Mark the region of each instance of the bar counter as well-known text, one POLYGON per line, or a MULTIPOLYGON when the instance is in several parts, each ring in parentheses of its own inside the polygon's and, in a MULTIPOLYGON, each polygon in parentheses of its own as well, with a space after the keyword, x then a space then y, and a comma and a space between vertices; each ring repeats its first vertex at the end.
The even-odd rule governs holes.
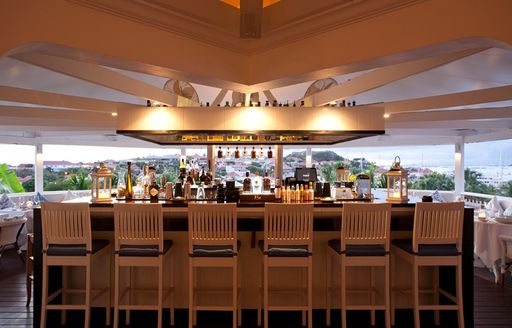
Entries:
MULTIPOLYGON (((242 243, 239 255, 239 260, 241 283, 241 304, 243 309, 256 309, 258 297, 258 285, 261 279, 262 256, 257 246, 257 241, 263 238, 263 225, 264 203, 237 203, 238 238, 242 243)), ((313 268, 313 299, 314 309, 324 309, 326 302, 326 262, 327 240, 339 238, 341 223, 342 202, 329 203, 314 201, 313 268)), ((187 308, 188 269, 187 202, 178 202, 160 201, 163 208, 165 239, 173 239, 174 283, 174 298, 176 308, 187 308)), ((473 324, 473 208, 465 208, 463 234, 463 290, 465 324, 470 328, 473 324)), ((35 236, 34 247, 34 327, 39 326, 41 295, 41 272, 42 268, 41 247, 41 217, 39 208, 34 208, 34 232, 35 236)), ((114 223, 113 219, 113 203, 90 203, 93 237, 113 240, 114 223)), ((415 202, 410 200, 409 203, 392 204, 391 238, 404 238, 412 236, 415 202)), ((455 285, 455 274, 452 268, 440 268, 440 282, 442 287, 451 291, 455 285)), ((410 283, 410 270, 400 268, 392 280, 397 286, 410 283)), ((346 277, 355 286, 364 286, 368 279, 364 273, 356 272, 346 277)), ((222 276, 204 275, 205 282, 222 283, 222 276)), ((291 279, 301 279, 300 275, 284 275, 284 283, 291 279)), ((144 271, 139 278, 145 278, 144 271)), ((141 281, 142 285, 146 284, 151 282, 141 281)), ((79 201, 89 201, 87 197, 79 201)), ((143 201, 134 201, 135 204, 143 201)))

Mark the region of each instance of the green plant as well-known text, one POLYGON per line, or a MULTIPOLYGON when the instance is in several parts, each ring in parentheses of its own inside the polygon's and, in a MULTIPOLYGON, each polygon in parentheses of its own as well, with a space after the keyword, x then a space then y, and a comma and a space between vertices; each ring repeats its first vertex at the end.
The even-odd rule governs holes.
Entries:
POLYGON ((9 170, 7 164, 0 164, 0 193, 4 194, 5 193, 17 193, 25 191, 22 185, 18 180, 16 173, 12 170, 9 170))

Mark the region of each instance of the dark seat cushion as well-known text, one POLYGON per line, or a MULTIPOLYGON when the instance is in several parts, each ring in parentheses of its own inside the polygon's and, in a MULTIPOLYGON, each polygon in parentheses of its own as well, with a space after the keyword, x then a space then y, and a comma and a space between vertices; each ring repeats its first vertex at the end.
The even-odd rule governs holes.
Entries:
MULTIPOLYGON (((383 245, 346 245, 345 256, 383 256, 387 254, 385 249, 383 245)), ((341 249, 341 239, 333 239, 328 241, 328 245, 339 254, 342 254, 341 249)))
MULTIPOLYGON (((48 246, 47 255, 50 256, 85 256, 87 253, 85 244, 72 244, 68 245, 56 244, 51 244, 48 246)), ((92 254, 96 253, 108 245, 109 245, 109 240, 99 239, 92 239, 92 254)))
POLYGON ((425 245, 419 245, 417 254, 413 252, 412 245, 412 239, 396 239, 392 241, 392 244, 409 253, 414 254, 420 256, 456 256, 461 254, 458 252, 455 244, 425 245))
MULTIPOLYGON (((158 248, 158 245, 121 245, 118 252, 119 256, 145 257, 156 257, 160 255, 158 248)), ((163 254, 167 253, 173 244, 173 240, 164 240, 163 245, 163 254)))
POLYGON ((237 252, 233 252, 232 245, 195 245, 193 248, 193 253, 189 256, 196 257, 232 257, 237 255, 241 247, 241 241, 237 240, 237 252))
POLYGON ((269 244, 268 251, 265 253, 264 248, 264 241, 259 239, 258 245, 261 251, 265 254, 271 257, 307 257, 311 255, 308 251, 307 245, 273 245, 269 244))

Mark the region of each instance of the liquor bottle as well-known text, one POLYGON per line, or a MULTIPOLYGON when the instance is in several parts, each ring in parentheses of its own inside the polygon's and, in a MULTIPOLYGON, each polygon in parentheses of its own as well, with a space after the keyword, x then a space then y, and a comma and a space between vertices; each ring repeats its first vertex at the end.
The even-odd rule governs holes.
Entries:
POLYGON ((303 184, 300 184, 299 191, 299 197, 298 201, 300 202, 304 200, 304 191, 303 184))
POLYGON ((132 176, 131 171, 131 163, 129 160, 127 163, 126 188, 125 195, 126 202, 127 201, 131 201, 133 196, 132 176))
POLYGON ((234 153, 234 155, 235 159, 239 159, 240 157, 240 153, 237 145, 234 153))
POLYGON ((292 186, 290 190, 290 193, 289 202, 295 202, 296 198, 296 193, 295 186, 292 186))
POLYGON ((309 201, 309 193, 308 186, 307 183, 304 187, 303 197, 303 201, 309 201))
POLYGON ((254 146, 253 145, 251 152, 251 159, 256 159, 256 151, 254 146))
POLYGON ((247 159, 247 151, 245 146, 244 145, 242 156, 243 159, 247 159))
POLYGON ((268 171, 267 173, 266 171, 263 180, 263 192, 270 192, 271 190, 271 181, 268 175, 268 171))
POLYGON ((310 186, 308 192, 309 190, 309 195, 308 200, 310 201, 314 201, 314 196, 315 192, 313 188, 313 182, 310 182, 310 186))
POLYGON ((199 177, 199 180, 203 183, 205 183, 206 179, 206 176, 205 171, 203 166, 201 169, 201 173, 199 177))
POLYGON ((250 178, 249 175, 251 173, 247 172, 246 173, 246 177, 243 181, 243 191, 246 192, 251 192, 252 183, 250 178))
POLYGON ((159 191, 160 193, 159 187, 156 181, 156 175, 153 171, 152 173, 151 171, 150 176, 151 183, 149 187, 149 192, 150 202, 153 203, 158 203, 158 199, 159 191))
POLYGON ((227 160, 231 160, 231 154, 229 146, 227 146, 227 151, 226 149, 225 157, 227 160))
POLYGON ((191 173, 192 172, 189 172, 187 177, 186 178, 186 183, 189 183, 190 185, 194 185, 195 182, 193 177, 191 173))
POLYGON ((217 153, 217 157, 219 158, 222 158, 223 156, 223 154, 221 146, 220 145, 217 153))
POLYGON ((143 171, 141 179, 143 187, 143 191, 142 198, 150 197, 149 196, 149 186, 151 182, 150 180, 149 173, 149 166, 145 165, 143 168, 143 171))
POLYGON ((269 159, 273 158, 273 153, 271 147, 269 147, 269 149, 267 153, 268 160, 269 159))
POLYGON ((263 148, 261 145, 259 153, 259 158, 260 160, 264 160, 265 158, 263 148))
POLYGON ((282 189, 280 183, 280 179, 278 178, 276 178, 275 186, 274 191, 275 199, 277 200, 281 200, 282 198, 282 189))
POLYGON ((269 107, 267 106, 269 106, 269 102, 267 99, 265 102, 265 106, 269 107))

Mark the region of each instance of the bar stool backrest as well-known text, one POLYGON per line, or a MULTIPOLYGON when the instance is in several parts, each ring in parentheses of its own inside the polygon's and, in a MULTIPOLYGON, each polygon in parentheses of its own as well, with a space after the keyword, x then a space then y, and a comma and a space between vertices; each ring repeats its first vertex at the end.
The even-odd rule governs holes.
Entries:
POLYGON ((282 204, 266 203, 264 217, 264 250, 267 251, 270 245, 307 245, 308 252, 312 254, 313 208, 313 204, 282 204))
POLYGON ((206 245, 231 246, 233 251, 237 249, 237 212, 235 203, 213 204, 195 204, 193 203, 188 205, 188 219, 189 241, 189 254, 193 253, 194 245, 206 245))
POLYGON ((386 252, 389 252, 390 242, 391 203, 344 203, 342 210, 341 248, 342 252, 346 250, 346 245, 383 245, 386 252))
POLYGON ((66 203, 44 202, 41 205, 42 233, 42 246, 43 251, 48 250, 48 245, 85 245, 86 253, 91 253, 92 249, 90 218, 89 204, 85 203, 66 203))
POLYGON ((118 252, 122 246, 129 245, 157 245, 160 255, 163 251, 163 214, 161 204, 114 204, 115 240, 115 251, 118 252))
POLYGON ((462 233, 464 213, 464 202, 440 203, 435 203, 421 202, 416 204, 415 210, 413 234, 413 252, 417 253, 419 245, 430 244, 436 245, 443 244, 455 244, 458 252, 461 253, 462 249, 462 233))

